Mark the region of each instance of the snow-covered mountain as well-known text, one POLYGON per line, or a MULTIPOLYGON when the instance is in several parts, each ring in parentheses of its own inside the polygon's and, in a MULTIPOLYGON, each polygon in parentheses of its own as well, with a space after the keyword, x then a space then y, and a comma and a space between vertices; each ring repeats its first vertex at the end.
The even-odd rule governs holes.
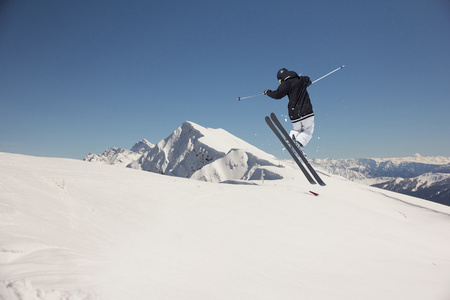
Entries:
POLYGON ((267 160, 260 159, 251 153, 244 150, 236 149, 232 149, 223 157, 203 167, 194 173, 190 178, 200 180, 211 182, 218 182, 236 179, 245 180, 256 180, 260 179, 273 180, 280 179, 283 177, 277 172, 269 171, 268 167, 279 167, 274 163, 273 159, 267 160))
MULTIPOLYGON (((37 157, 0 153, 0 300, 41 300, 196 299, 326 299, 447 300, 450 295, 450 207, 349 181, 338 176, 321 173, 327 183, 327 187, 311 186, 292 161, 275 161, 275 165, 266 168, 279 170, 284 178, 280 180, 250 180, 251 185, 217 184, 75 160, 37 157), (320 194, 315 197, 310 190, 320 194)), ((244 151, 230 151, 234 156, 249 155, 244 151)))
POLYGON ((129 151, 128 149, 115 147, 106 149, 101 155, 90 153, 84 158, 85 161, 101 163, 112 165, 117 165, 126 166, 133 162, 141 157, 143 153, 150 151, 154 146, 153 144, 144 139, 144 140, 137 142, 129 151))
POLYGON ((84 159, 85 161, 92 162, 114 165, 126 166, 140 157, 142 154, 123 148, 113 147, 112 148, 108 148, 100 155, 89 153, 84 159))
POLYGON ((206 128, 192 122, 187 121, 166 138, 154 146, 146 147, 139 146, 142 141, 138 143, 130 150, 120 148, 109 148, 101 156, 90 154, 83 160, 93 162, 105 162, 109 164, 118 164, 128 167, 162 174, 214 182, 230 180, 246 180, 257 177, 269 180, 282 178, 277 172, 264 169, 268 166, 276 166, 277 160, 271 155, 264 152, 222 129, 216 129, 206 128), (120 160, 117 153, 120 149, 120 160))
POLYGON ((145 139, 143 139, 135 144, 131 149, 131 151, 143 154, 150 151, 156 146, 145 139))
POLYGON ((373 186, 421 198, 450 206, 450 174, 446 173, 437 173, 431 172, 429 173, 425 173, 412 178, 399 178, 391 179, 385 182, 373 185, 373 186))
POLYGON ((395 158, 351 159, 314 159, 313 163, 330 173, 342 176, 352 181, 358 182, 410 195, 437 202, 443 204, 450 205, 450 158, 446 157, 423 157, 417 154, 413 157, 395 158))

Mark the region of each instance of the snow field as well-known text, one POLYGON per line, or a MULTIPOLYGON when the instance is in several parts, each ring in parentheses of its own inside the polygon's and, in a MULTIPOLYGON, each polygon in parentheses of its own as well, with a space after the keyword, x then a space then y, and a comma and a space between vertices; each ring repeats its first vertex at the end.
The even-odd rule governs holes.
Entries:
POLYGON ((0 153, 0 293, 0 299, 297 299, 449 299, 450 290, 450 207, 350 182, 340 177, 321 174, 327 187, 310 186, 292 163, 284 162, 283 180, 252 181, 259 185, 239 185, 211 183, 160 175, 131 169, 65 159, 43 158, 0 153), (319 193, 318 197, 311 195, 309 189, 319 193))

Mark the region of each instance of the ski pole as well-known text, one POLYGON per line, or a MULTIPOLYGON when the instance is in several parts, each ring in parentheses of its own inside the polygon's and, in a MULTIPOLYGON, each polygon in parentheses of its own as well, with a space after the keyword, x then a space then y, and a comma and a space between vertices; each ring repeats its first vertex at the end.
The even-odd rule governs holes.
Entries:
POLYGON ((261 93, 259 94, 250 96, 242 97, 238 97, 237 100, 240 101, 241 99, 245 99, 259 96, 264 94, 265 93, 261 93))
POLYGON ((339 70, 345 67, 345 65, 342 65, 342 66, 336 69, 321 77, 312 82, 311 84, 313 84, 318 81, 326 77, 339 70))
MULTIPOLYGON (((318 81, 324 78, 341 69, 345 67, 345 65, 342 65, 342 66, 334 70, 319 78, 312 82, 311 84, 313 84, 318 81)), ((264 94, 265 93, 260 93, 255 95, 243 97, 237 97, 237 100, 240 101, 242 99, 246 99, 256 97, 264 94)))

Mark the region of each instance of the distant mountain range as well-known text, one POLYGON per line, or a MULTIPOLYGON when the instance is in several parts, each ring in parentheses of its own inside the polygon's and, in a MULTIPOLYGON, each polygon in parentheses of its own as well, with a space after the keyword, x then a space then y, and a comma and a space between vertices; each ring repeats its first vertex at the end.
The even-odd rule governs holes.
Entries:
POLYGON ((446 157, 423 157, 417 154, 413 157, 377 159, 316 159, 312 160, 313 164, 320 167, 329 173, 342 176, 352 181, 358 182, 393 191, 413 196, 443 204, 450 205, 450 158, 446 157))
MULTIPOLYGON (((189 178, 212 182, 223 182, 239 180, 243 181, 264 179, 269 180, 283 179, 283 167, 275 157, 262 151, 222 129, 216 129, 206 128, 192 122, 185 122, 169 136, 155 145, 144 139, 136 143, 130 150, 123 148, 108 148, 100 155, 90 153, 83 160, 92 162, 123 166, 173 176, 189 178)), ((413 157, 381 159, 311 159, 313 164, 329 173, 343 176, 349 180, 429 200, 450 206, 450 158, 442 157, 423 157, 417 154, 413 157)))

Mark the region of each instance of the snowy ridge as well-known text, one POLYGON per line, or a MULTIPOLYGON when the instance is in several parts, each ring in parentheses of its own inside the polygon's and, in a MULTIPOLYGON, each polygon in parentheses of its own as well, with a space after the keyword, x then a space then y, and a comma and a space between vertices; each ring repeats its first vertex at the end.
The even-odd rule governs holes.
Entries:
POLYGON ((211 131, 192 122, 185 122, 167 138, 159 142, 152 150, 141 157, 137 164, 130 165, 133 167, 152 172, 188 178, 196 171, 205 165, 225 155, 223 151, 227 149, 226 143, 220 142, 217 147, 213 148, 199 141, 211 131))
MULTIPOLYGON (((91 300, 204 299, 359 299, 373 299, 444 300, 450 295, 450 207, 412 197, 351 182, 334 175, 327 176, 327 187, 311 186, 291 161, 283 161, 284 168, 269 166, 264 168, 283 170, 283 179, 273 181, 249 180, 254 185, 237 185, 217 184, 68 159, 43 158, 0 153, 0 299, 15 300, 59 300, 76 299, 91 300), (314 196, 308 192, 312 189, 320 195, 314 196)), ((244 155, 245 151, 230 151, 236 155, 244 155)))
POLYGON ((145 139, 138 142, 129 150, 128 149, 115 147, 106 149, 101 155, 90 153, 83 160, 90 162, 102 163, 112 165, 126 166, 140 158, 142 154, 148 152, 155 146, 145 139))
POLYGON ((411 158, 377 159, 316 159, 312 160, 313 163, 327 169, 330 173, 344 175, 344 177, 354 181, 363 180, 367 178, 382 177, 413 177, 432 170, 442 165, 428 162, 435 162, 440 161, 445 162, 448 160, 441 157, 430 157, 428 158, 420 157, 420 161, 425 161, 428 163, 420 162, 415 158, 409 159, 411 158))
POLYGON ((84 159, 85 161, 113 165, 126 166, 137 159, 141 156, 141 154, 124 148, 118 148, 115 147, 106 149, 101 155, 89 153, 84 159))
POLYGON ((190 178, 193 179, 211 182, 220 182, 234 179, 237 180, 261 180, 265 179, 269 180, 282 179, 281 175, 271 171, 263 167, 271 166, 276 167, 274 163, 267 160, 260 159, 247 151, 238 149, 232 149, 227 155, 202 168, 194 173, 190 178))
POLYGON ((314 159, 313 163, 330 173, 342 176, 349 180, 422 198, 446 205, 450 205, 450 180, 448 175, 450 174, 450 158, 440 157, 423 157, 418 154, 414 157, 386 159, 314 159))
POLYGON ((135 144, 131 149, 131 151, 142 154, 147 152, 152 151, 150 150, 156 146, 145 139, 143 139, 135 144))
POLYGON ((414 162, 424 164, 436 165, 440 165, 449 164, 450 162, 450 157, 436 156, 425 157, 420 155, 421 154, 417 153, 412 157, 390 158, 371 158, 379 163, 389 161, 396 165, 398 165, 403 162, 414 162))
POLYGON ((397 192, 429 200, 450 206, 450 174, 436 173, 427 173, 411 178, 394 178, 381 183, 375 184, 373 186, 397 192))
MULTIPOLYGON (((253 153, 253 154, 268 160, 274 160, 275 158, 222 129, 216 129, 206 128, 192 122, 185 122, 167 138, 158 143, 154 149, 144 156, 139 160, 140 169, 163 174, 189 178, 196 172, 205 166, 223 157, 234 148, 253 153)), ((248 172, 246 163, 242 162, 237 164, 240 168, 240 172, 248 172)), ((204 170, 201 177, 204 180, 211 179, 215 181, 216 175, 208 176, 204 170)), ((223 180, 234 179, 241 179, 234 177, 236 173, 227 173, 233 177, 223 178, 223 180)))
MULTIPOLYGON (((439 182, 450 178, 450 174, 434 173, 425 173, 417 177, 418 181, 418 185, 423 188, 427 188, 434 184, 435 182, 439 182)), ((412 191, 417 191, 417 186, 414 190, 412 191)))

